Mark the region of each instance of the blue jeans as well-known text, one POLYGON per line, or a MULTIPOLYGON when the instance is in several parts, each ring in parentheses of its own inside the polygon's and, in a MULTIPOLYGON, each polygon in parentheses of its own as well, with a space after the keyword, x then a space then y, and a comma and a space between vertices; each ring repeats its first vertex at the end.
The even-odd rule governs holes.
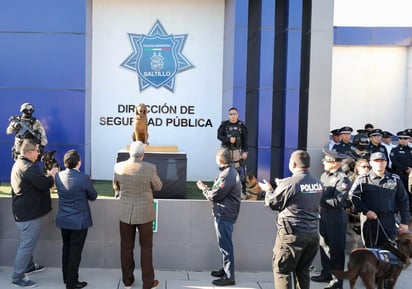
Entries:
POLYGON ((16 281, 25 277, 25 272, 34 267, 34 263, 33 258, 33 253, 37 245, 39 239, 41 224, 41 217, 36 219, 23 222, 16 222, 20 237, 20 241, 16 256, 15 258, 14 269, 12 276, 13 281, 16 281))
POLYGON ((219 218, 215 218, 215 228, 217 237, 218 247, 222 255, 223 267, 227 279, 234 279, 234 254, 232 238, 233 227, 234 223, 228 220, 223 219, 219 218))

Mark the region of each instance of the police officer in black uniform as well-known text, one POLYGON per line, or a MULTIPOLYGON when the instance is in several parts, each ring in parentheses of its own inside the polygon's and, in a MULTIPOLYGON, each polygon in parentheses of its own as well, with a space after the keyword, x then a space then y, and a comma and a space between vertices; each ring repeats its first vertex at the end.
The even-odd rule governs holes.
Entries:
POLYGON ((351 127, 347 126, 340 128, 341 140, 340 144, 335 145, 332 150, 335 151, 339 152, 339 153, 348 155, 351 150, 352 144, 351 139, 353 130, 351 127))
POLYGON ((244 181, 246 160, 248 155, 248 131, 246 126, 243 122, 238 119, 238 112, 237 108, 233 107, 229 109, 229 119, 222 122, 218 129, 217 134, 217 138, 221 141, 222 147, 230 150, 231 156, 231 160, 233 165, 238 172, 240 176, 242 181, 243 189, 245 189, 244 181))
POLYGON ((320 248, 322 269, 320 276, 312 276, 311 280, 317 282, 330 282, 325 288, 341 289, 344 282, 331 275, 331 270, 343 270, 345 265, 345 254, 346 236, 348 221, 347 214, 345 210, 349 206, 348 199, 348 193, 351 186, 351 182, 345 173, 342 172, 341 167, 342 160, 348 157, 343 154, 323 149, 325 155, 323 159, 324 168, 325 172, 321 176, 321 181, 323 185, 324 191, 320 204, 320 224, 319 231, 321 239, 320 248))
POLYGON ((33 117, 34 110, 34 106, 30 103, 23 103, 20 108, 21 116, 12 116, 9 120, 10 122, 5 133, 10 134, 15 133, 15 139, 14 144, 12 148, 12 155, 14 160, 16 160, 20 154, 20 149, 24 139, 33 139, 39 146, 40 152, 38 160, 39 160, 41 156, 44 149, 48 142, 43 124, 35 117, 33 117))
POLYGON ((370 141, 369 146, 369 150, 371 154, 377 152, 381 152, 385 154, 386 155, 386 159, 387 161, 389 159, 389 155, 387 150, 386 147, 381 144, 381 142, 383 131, 380 129, 372 129, 368 134, 368 136, 370 141))
MULTIPOLYGON (((392 164, 392 171, 398 175, 399 175, 406 190, 409 188, 408 183, 409 176, 412 172, 412 147, 409 146, 410 136, 406 131, 401 131, 396 134, 399 140, 399 145, 391 150, 390 157, 392 164)), ((412 214, 412 198, 411 200, 412 195, 408 192, 410 208, 409 209, 412 214)))
POLYGON ((349 155, 352 158, 356 161, 360 159, 368 159, 368 161, 370 156, 369 145, 369 138, 364 134, 358 134, 354 136, 353 141, 353 145, 349 155))
POLYGON ((403 184, 398 175, 386 171, 387 160, 386 155, 382 152, 376 152, 371 154, 370 161, 371 171, 365 175, 359 176, 355 181, 350 192, 350 198, 357 211, 361 212, 364 217, 360 220, 364 222, 362 232, 365 247, 381 247, 390 240, 393 240, 398 233, 406 233, 408 229, 409 217, 410 217, 409 208, 409 200, 403 184), (399 228, 396 225, 395 215, 398 210, 401 218, 399 228))
POLYGON ((369 139, 366 135, 362 134, 358 134, 354 136, 351 149, 348 153, 348 158, 343 160, 342 165, 342 171, 347 174, 347 175, 350 179, 353 174, 354 174, 354 170, 356 161, 360 159, 365 159, 369 160, 370 155, 368 147, 369 145, 369 139))
POLYGON ((309 289, 310 285, 309 269, 318 249, 319 243, 319 236, 318 232, 319 220, 319 203, 323 192, 322 185, 319 180, 315 178, 309 173, 310 161, 310 156, 306 151, 298 150, 292 153, 289 162, 289 170, 294 174, 290 177, 276 180, 277 186, 274 192, 269 182, 260 183, 261 188, 266 192, 265 201, 265 205, 274 210, 280 211, 277 217, 277 226, 278 230, 275 245, 273 251, 273 267, 275 286, 276 289, 287 289, 292 288, 309 289), (292 287, 293 283, 297 286, 292 287))
POLYGON ((342 137, 340 131, 340 129, 334 129, 330 131, 330 135, 331 135, 329 143, 327 148, 329 149, 327 150, 333 150, 333 148, 335 145, 339 145, 341 141, 342 137))

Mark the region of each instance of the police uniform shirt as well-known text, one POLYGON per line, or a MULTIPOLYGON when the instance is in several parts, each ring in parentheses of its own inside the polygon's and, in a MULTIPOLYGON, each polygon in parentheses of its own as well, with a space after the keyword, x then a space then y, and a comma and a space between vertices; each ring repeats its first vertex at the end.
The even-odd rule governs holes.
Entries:
POLYGON ((371 170, 368 174, 357 177, 349 194, 351 200, 357 211, 361 212, 365 215, 370 210, 375 212, 380 217, 393 216, 396 211, 399 210, 401 217, 401 224, 409 224, 409 199, 402 183, 398 175, 386 172, 382 178, 377 175, 371 170))
POLYGON ((408 146, 400 146, 393 148, 390 154, 390 158, 392 162, 392 168, 394 172, 402 176, 403 175, 407 175, 409 174, 405 171, 409 168, 412 168, 412 149, 408 146))
POLYGON ((344 174, 340 168, 336 171, 331 173, 325 171, 321 176, 321 181, 323 185, 324 191, 320 204, 321 208, 328 210, 339 210, 345 208, 348 204, 348 193, 351 186, 351 182, 345 173, 344 174))
POLYGON ((341 143, 334 146, 333 151, 339 152, 339 153, 347 155, 350 153, 352 147, 352 143, 351 142, 347 143, 341 142, 341 143))
POLYGON ((339 145, 340 143, 341 142, 336 142, 332 140, 330 140, 329 145, 328 143, 327 149, 331 151, 335 148, 334 147, 339 145))
POLYGON ((295 173, 290 177, 280 180, 274 192, 266 192, 265 204, 270 206, 274 210, 279 210, 277 221, 278 230, 284 229, 287 233, 289 229, 294 233, 298 232, 313 233, 318 231, 319 221, 319 205, 323 190, 321 182, 315 178, 307 171, 300 171, 295 173))
POLYGON ((381 152, 385 153, 385 154, 387 158, 388 159, 389 159, 389 155, 387 150, 386 147, 379 143, 378 145, 373 145, 371 142, 368 147, 368 148, 370 152, 370 154, 377 152, 381 152))

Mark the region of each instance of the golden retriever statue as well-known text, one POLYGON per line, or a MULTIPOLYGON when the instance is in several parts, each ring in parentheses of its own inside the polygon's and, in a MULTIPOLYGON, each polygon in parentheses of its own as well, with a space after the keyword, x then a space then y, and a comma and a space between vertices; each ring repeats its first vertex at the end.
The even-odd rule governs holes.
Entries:
POLYGON ((145 144, 148 144, 148 127, 147 112, 147 108, 145 104, 141 103, 137 105, 135 109, 135 113, 133 125, 133 131, 132 140, 135 141, 140 141, 145 144))

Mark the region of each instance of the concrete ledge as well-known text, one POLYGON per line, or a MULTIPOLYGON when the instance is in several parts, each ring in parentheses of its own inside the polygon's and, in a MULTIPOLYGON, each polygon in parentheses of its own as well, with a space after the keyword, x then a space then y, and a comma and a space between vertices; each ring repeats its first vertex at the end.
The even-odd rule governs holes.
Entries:
MULTIPOLYGON (((221 265, 220 256, 217 247, 210 202, 205 200, 181 200, 159 199, 158 230, 154 235, 154 265, 157 270, 209 270, 213 268, 217 268, 221 265)), ((236 271, 271 271, 272 250, 276 233, 275 218, 275 213, 265 207, 261 201, 242 201, 238 222, 234 226, 234 237, 236 271)), ((120 240, 117 215, 118 203, 116 199, 99 199, 91 203, 91 207, 94 225, 90 228, 83 253, 81 266, 85 268, 120 268, 120 240)), ((54 217, 57 211, 58 199, 53 199, 53 210, 51 214, 43 218, 43 227, 41 235, 41 240, 35 252, 35 257, 38 262, 49 267, 61 267, 61 241, 60 230, 54 225, 54 217)), ((11 198, 0 198, 0 266, 13 266, 18 243, 18 234, 11 211, 11 198)), ((136 243, 135 255, 138 261, 140 254, 139 245, 136 243)))

